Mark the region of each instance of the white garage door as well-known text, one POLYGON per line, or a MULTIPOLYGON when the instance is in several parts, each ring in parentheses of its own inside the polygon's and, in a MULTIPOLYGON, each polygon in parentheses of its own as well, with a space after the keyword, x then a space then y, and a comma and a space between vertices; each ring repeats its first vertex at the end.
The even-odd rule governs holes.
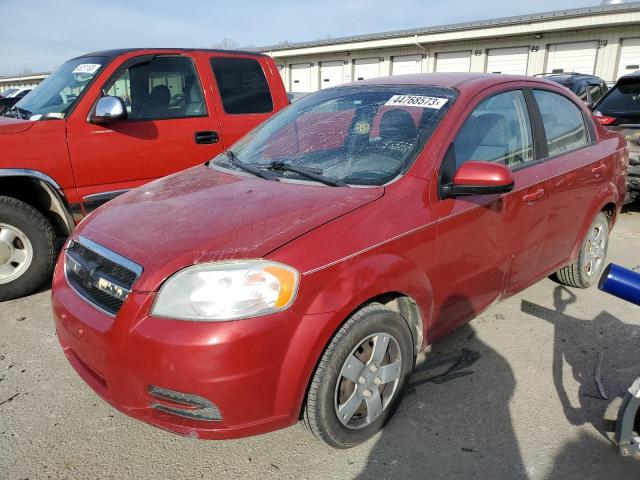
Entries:
POLYGON ((321 62, 320 67, 320 88, 323 89, 339 85, 343 83, 343 61, 331 61, 327 62, 321 62))
POLYGON ((628 74, 640 69, 640 38, 623 39, 620 55, 620 58, 617 76, 618 77, 628 74))
POLYGON ((379 77, 380 75, 380 63, 379 58, 369 58, 367 59, 358 59, 354 61, 354 78, 356 81, 379 77))
POLYGON ((526 75, 527 71, 529 52, 529 47, 515 47, 511 48, 489 49, 487 59, 487 67, 486 71, 490 73, 495 73, 519 75, 526 75))
POLYGON ((463 52, 445 52, 436 54, 436 65, 435 72, 469 72, 471 64, 471 51, 465 51, 463 52))
POLYGON ((595 66, 597 51, 597 42, 592 41, 590 42, 583 42, 560 44, 551 44, 548 51, 547 64, 545 71, 548 73, 566 73, 573 72, 587 74, 593 74, 595 66))
POLYGON ((411 74, 420 73, 421 71, 422 55, 406 55, 404 56, 396 56, 392 58, 392 75, 396 75, 411 74))
POLYGON ((291 64, 291 92, 311 92, 311 64, 306 63, 304 64, 291 64))

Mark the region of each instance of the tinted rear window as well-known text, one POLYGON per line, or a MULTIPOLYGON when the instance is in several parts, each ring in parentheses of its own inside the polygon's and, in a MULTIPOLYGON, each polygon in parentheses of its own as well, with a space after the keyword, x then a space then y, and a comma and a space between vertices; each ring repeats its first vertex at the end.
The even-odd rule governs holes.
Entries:
POLYGON ((598 110, 604 112, 617 112, 640 113, 640 78, 634 81, 616 85, 597 107, 598 110))
POLYGON ((273 103, 268 83, 261 66, 257 60, 246 58, 217 57, 210 60, 221 97, 225 112, 229 114, 250 114, 267 113, 273 111, 273 103))

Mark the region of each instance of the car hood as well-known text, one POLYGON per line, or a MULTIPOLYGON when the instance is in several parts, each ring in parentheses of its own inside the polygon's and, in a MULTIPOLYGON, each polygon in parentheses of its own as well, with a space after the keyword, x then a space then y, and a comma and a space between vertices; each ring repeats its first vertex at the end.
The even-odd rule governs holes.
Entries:
POLYGON ((155 291, 166 277, 187 265, 228 259, 261 258, 290 241, 323 224, 377 199, 383 195, 384 187, 368 188, 333 187, 273 181, 237 174, 227 173, 204 166, 198 166, 180 173, 158 180, 118 197, 96 211, 82 223, 76 232, 141 265, 145 271, 135 285, 136 291, 155 291))
POLYGON ((34 125, 34 121, 25 120, 7 117, 0 116, 0 134, 13 134, 23 132, 29 129, 34 125))

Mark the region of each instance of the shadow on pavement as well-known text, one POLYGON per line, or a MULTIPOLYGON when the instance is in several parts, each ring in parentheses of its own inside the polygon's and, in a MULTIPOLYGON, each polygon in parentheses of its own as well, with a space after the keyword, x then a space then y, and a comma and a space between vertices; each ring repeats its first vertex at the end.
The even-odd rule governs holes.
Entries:
POLYGON ((520 479, 527 478, 513 430, 508 405, 515 386, 514 376, 506 360, 477 338, 471 326, 466 325, 435 345, 427 360, 415 369, 405 397, 398 410, 384 429, 369 455, 367 465, 358 478, 365 479, 400 478, 497 478, 520 479))
MULTIPOLYGON (((553 291, 554 310, 522 300, 521 311, 551 323, 554 327, 553 371, 553 381, 567 420, 573 425, 591 424, 604 438, 604 413, 609 401, 623 394, 640 372, 640 327, 624 323, 604 310, 592 320, 578 318, 565 313, 567 307, 576 302, 577 296, 564 286, 557 286, 553 291), (567 381, 563 374, 568 370, 572 373, 573 380, 579 384, 578 399, 572 403, 566 388, 567 381), (595 380, 595 374, 599 356, 601 359, 601 383, 608 400, 604 399, 595 380)), ((558 453, 550 479, 564 479, 572 475, 581 474, 586 478, 640 478, 640 463, 635 459, 618 457, 613 449, 595 434, 590 436, 583 432, 578 439, 569 443, 558 453)))

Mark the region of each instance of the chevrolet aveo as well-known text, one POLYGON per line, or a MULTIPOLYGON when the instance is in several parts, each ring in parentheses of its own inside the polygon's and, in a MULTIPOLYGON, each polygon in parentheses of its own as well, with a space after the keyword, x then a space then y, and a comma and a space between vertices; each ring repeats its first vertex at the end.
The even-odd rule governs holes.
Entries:
POLYGON ((154 182, 119 197, 87 217, 67 242, 58 262, 53 287, 53 308, 59 340, 72 367, 104 400, 130 416, 172 432, 208 439, 225 439, 262 433, 303 421, 313 434, 334 447, 350 447, 368 439, 385 424, 399 403, 417 353, 491 305, 554 273, 562 284, 583 288, 595 282, 604 265, 609 233, 624 199, 628 152, 623 137, 596 124, 579 99, 559 85, 542 79, 479 74, 434 74, 377 79, 329 89, 309 95, 275 116, 210 162, 154 182))

